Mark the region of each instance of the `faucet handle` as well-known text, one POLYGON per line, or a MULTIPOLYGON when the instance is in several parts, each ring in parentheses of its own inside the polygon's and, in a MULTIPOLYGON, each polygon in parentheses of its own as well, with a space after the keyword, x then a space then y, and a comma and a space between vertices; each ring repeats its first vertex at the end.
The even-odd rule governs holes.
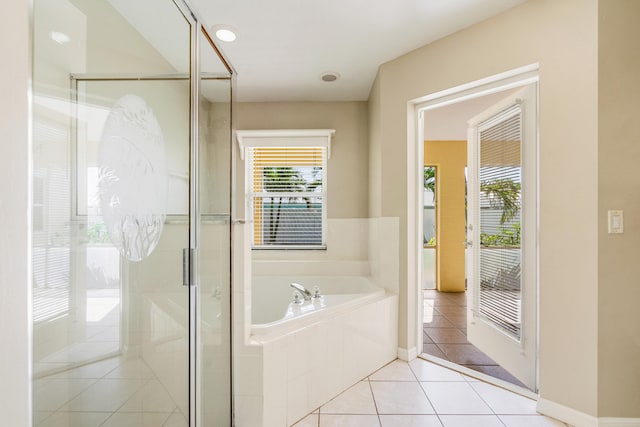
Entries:
POLYGON ((319 298, 321 297, 320 293, 320 289, 319 286, 314 286, 312 289, 312 298, 319 298))
POLYGON ((302 297, 301 293, 299 291, 295 290, 293 293, 293 303, 296 304, 303 304, 304 300, 302 297))

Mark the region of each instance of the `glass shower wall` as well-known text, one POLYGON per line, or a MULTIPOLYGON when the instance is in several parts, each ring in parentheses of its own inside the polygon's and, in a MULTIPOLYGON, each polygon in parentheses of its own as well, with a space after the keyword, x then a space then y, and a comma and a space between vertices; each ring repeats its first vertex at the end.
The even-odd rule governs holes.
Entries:
POLYGON ((212 46, 198 58, 193 55, 200 25, 184 3, 167 0, 34 0, 33 107, 33 301, 34 425, 108 425, 230 425, 230 233, 229 210, 231 73, 212 46), (217 64, 216 79, 195 83, 199 62, 217 64), (183 264, 183 248, 197 249, 201 242, 200 264, 183 264), (201 405, 201 412, 193 413, 200 396, 213 398, 219 405, 201 405), (199 298, 203 301, 198 320, 195 314, 199 298), (200 415, 213 421, 201 424, 200 415))
POLYGON ((201 28, 199 33, 200 73, 198 120, 199 131, 198 144, 199 170, 198 206, 199 216, 199 284, 199 317, 200 361, 199 390, 202 403, 198 411, 204 426, 220 426, 231 425, 231 396, 226 392, 232 388, 229 373, 231 369, 231 252, 231 146, 231 116, 232 96, 231 71, 222 59, 205 30, 201 28))

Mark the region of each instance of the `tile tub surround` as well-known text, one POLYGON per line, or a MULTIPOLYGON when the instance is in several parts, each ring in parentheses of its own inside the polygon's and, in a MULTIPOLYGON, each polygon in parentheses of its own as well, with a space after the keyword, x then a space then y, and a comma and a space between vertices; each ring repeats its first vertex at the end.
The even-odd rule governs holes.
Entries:
POLYGON ((300 420, 292 427, 513 427, 567 427, 564 423, 535 413, 536 401, 483 382, 421 359, 416 359, 409 363, 396 360, 353 385, 300 420))

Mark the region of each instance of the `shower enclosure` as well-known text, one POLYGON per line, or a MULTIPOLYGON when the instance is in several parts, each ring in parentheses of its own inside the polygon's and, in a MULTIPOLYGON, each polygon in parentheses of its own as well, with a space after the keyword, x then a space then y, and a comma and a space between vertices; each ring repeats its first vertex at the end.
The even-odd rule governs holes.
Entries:
POLYGON ((34 0, 32 146, 33 209, 33 422, 34 426, 231 426, 231 392, 231 116, 234 73, 188 5, 180 0, 34 0))

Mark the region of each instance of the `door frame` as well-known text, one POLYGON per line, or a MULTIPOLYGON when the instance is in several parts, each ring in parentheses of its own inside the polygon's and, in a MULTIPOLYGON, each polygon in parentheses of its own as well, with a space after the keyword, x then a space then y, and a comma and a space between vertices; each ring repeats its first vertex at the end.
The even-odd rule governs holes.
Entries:
MULTIPOLYGON (((414 310, 409 309, 409 322, 414 324, 415 357, 422 353, 423 343, 422 323, 423 319, 423 295, 421 287, 422 268, 421 264, 423 227, 422 218, 423 196, 421 189, 422 176, 424 164, 424 112, 446 106, 508 90, 523 87, 539 81, 539 64, 535 63, 498 74, 433 93, 409 101, 407 105, 407 196, 408 210, 407 233, 407 253, 409 258, 408 285, 408 306, 414 310)), ((536 329, 536 393, 539 385, 539 327, 540 321, 539 298, 539 275, 537 275, 535 295, 536 299, 537 322, 536 329)), ((500 385, 520 393, 524 390, 509 383, 495 379, 500 385)), ((536 179, 539 183, 539 165, 536 165, 536 179)), ((539 222, 539 203, 536 207, 536 215, 539 222)), ((539 256, 539 242, 536 240, 536 252, 539 256)), ((480 374, 486 381, 494 378, 480 374)), ((538 191, 535 199, 539 200, 539 185, 537 185, 538 191)), ((536 152, 539 153, 539 143, 536 143, 536 152)), ((539 271, 539 260, 535 270, 539 271)), ((452 368, 460 367, 452 363, 452 368)), ((411 350, 408 356, 414 356, 411 350)))

